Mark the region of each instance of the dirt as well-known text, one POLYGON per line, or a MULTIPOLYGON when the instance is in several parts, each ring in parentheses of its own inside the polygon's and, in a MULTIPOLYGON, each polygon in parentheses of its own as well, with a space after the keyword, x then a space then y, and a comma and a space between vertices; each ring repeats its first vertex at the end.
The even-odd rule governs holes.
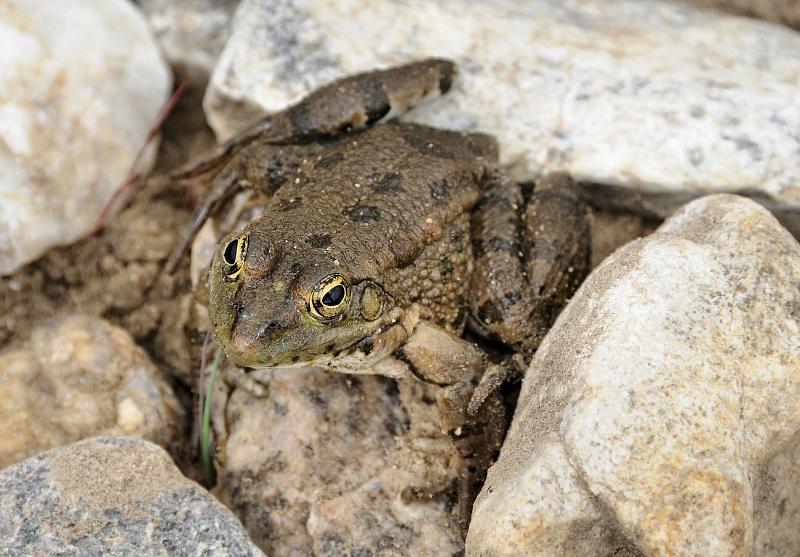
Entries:
POLYGON ((10 276, 0 278, 0 349, 25 339, 35 324, 56 314, 80 312, 105 318, 129 331, 163 369, 186 382, 188 361, 183 340, 176 330, 188 304, 189 280, 186 265, 170 275, 164 271, 164 265, 191 213, 184 188, 158 174, 213 144, 213 137, 205 125, 197 93, 183 99, 163 130, 163 138, 153 178, 135 188, 128 208, 111 219, 102 233, 66 247, 56 249, 10 276))

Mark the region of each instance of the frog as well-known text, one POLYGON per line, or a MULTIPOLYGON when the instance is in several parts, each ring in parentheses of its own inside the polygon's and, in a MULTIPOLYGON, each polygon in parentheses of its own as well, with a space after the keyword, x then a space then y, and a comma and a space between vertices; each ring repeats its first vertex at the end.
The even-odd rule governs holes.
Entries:
MULTIPOLYGON (((457 508, 464 528, 485 473, 498 454, 509 418, 500 387, 523 369, 565 303, 584 278, 589 268, 589 234, 587 208, 574 181, 565 174, 544 175, 533 184, 517 184, 500 165, 497 139, 481 132, 448 130, 398 121, 395 117, 450 91, 457 76, 457 65, 448 59, 432 58, 347 76, 320 88, 285 110, 270 114, 221 145, 175 171, 172 178, 202 185, 208 192, 168 265, 174 268, 202 223, 242 189, 258 189, 267 199, 262 216, 220 239, 208 269, 204 295, 213 332, 226 357, 247 375, 254 370, 300 366, 352 374, 379 374, 399 380, 415 380, 436 385, 441 430, 451 440, 458 462, 457 508), (495 348, 487 350, 475 339, 485 340, 495 348)), ((409 486, 402 494, 406 502, 430 496, 430 486, 409 486)))

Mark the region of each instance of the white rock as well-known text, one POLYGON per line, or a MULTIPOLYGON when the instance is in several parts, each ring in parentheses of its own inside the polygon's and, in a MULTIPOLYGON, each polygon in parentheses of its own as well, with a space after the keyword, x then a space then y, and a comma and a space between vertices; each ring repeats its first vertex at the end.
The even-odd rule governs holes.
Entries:
POLYGON ((565 554, 605 555, 622 546, 632 555, 797 555, 800 539, 796 521, 800 504, 797 461, 800 415, 800 246, 763 207, 735 195, 708 196, 689 204, 646 239, 636 241, 616 252, 594 271, 568 305, 540 347, 525 378, 516 413, 500 457, 476 503, 467 543, 467 555, 564 555, 563 547, 593 547, 592 551, 565 554))
POLYGON ((111 194, 123 180, 169 92, 171 79, 143 17, 127 0, 76 0, 64 3, 58 0, 11 0, 0 4, 0 215, 0 274, 7 274, 35 259, 52 246, 68 244, 89 232, 111 194))
MULTIPOLYGON (((717 14, 661 2, 593 0, 497 0, 489 3, 466 0, 343 0, 244 0, 237 11, 230 39, 214 71, 204 104, 208 118, 219 139, 226 139, 261 112, 279 110, 318 86, 346 74, 430 56, 445 56, 459 61, 462 75, 451 94, 411 113, 406 119, 440 127, 486 131, 500 138, 502 160, 518 179, 529 179, 548 171, 565 170, 577 178, 635 189, 638 194, 654 194, 657 212, 663 214, 697 193, 748 189, 784 204, 800 205, 800 112, 795 101, 800 95, 800 35, 791 30, 763 22, 717 14)), ((653 206, 638 196, 631 201, 651 210, 653 206)))
POLYGON ((228 35, 229 23, 240 0, 140 0, 140 5, 147 18, 166 57, 179 73, 188 76, 195 85, 202 86, 206 83, 223 48, 228 35))

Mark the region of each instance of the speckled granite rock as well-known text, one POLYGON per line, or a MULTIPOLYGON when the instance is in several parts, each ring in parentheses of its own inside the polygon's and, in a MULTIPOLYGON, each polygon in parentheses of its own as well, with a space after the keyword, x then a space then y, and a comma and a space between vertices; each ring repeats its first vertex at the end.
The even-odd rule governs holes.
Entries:
MULTIPOLYGON (((170 90, 171 78, 145 21, 134 4, 126 0, 77 0, 66 2, 55 0, 10 0, 0 4, 0 50, 3 60, 0 75, 0 274, 8 274, 54 246, 68 244, 83 236, 93 227, 104 205, 127 173, 170 90)), ((149 156, 145 157, 142 170, 147 171, 149 156)))
POLYGON ((280 109, 316 87, 342 75, 432 55, 450 57, 460 62, 461 76, 448 97, 416 109, 406 119, 440 127, 486 131, 500 138, 502 159, 517 179, 528 179, 547 171, 567 171, 577 178, 624 187, 617 200, 663 216, 693 196, 706 192, 747 190, 784 206, 800 206, 800 114, 794 107, 800 92, 800 35, 788 29, 758 21, 712 13, 658 1, 614 0, 501 0, 479 3, 468 0, 381 0, 330 2, 319 0, 244 0, 237 11, 230 39, 214 71, 204 103, 209 121, 221 141, 263 112, 280 109))
POLYGON ((798 446, 800 424, 800 245, 763 208, 739 196, 709 196, 687 205, 648 238, 631 243, 605 260, 583 284, 541 345, 524 380, 516 413, 501 454, 477 500, 467 543, 467 555, 720 555, 796 556, 800 542, 796 519, 800 505, 798 446))
POLYGON ((439 431, 438 412, 431 389, 416 381, 399 381, 373 376, 349 376, 317 370, 294 369, 270 372, 269 397, 258 399, 236 389, 227 401, 225 417, 229 437, 221 446, 217 494, 241 519, 255 543, 272 556, 315 555, 319 557, 346 555, 400 556, 415 555, 452 555, 464 550, 459 528, 446 495, 427 502, 403 504, 399 493, 408 485, 448 485, 455 475, 449 467, 450 445, 439 431))
POLYGON ((101 319, 79 315, 72 315, 55 319, 35 329, 24 347, 11 348, 0 353, 0 468, 44 450, 98 434, 139 436, 163 444, 176 440, 182 428, 182 411, 170 388, 144 351, 136 345, 127 333, 101 319))
POLYGON ((17 556, 30 555, 187 556, 264 556, 250 541, 233 514, 196 484, 183 477, 163 450, 146 441, 124 438, 94 438, 50 451, 0 471, 0 554, 17 556))
POLYGON ((159 44, 167 59, 180 75, 187 76, 197 87, 205 84, 225 44, 231 18, 240 0, 140 0, 140 5, 147 18, 159 44))

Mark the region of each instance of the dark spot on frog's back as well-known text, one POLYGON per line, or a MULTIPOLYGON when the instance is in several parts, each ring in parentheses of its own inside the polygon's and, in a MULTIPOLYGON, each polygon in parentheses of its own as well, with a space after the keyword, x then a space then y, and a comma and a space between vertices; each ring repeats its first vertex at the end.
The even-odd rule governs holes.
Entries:
POLYGON ((302 197, 294 197, 288 200, 282 199, 278 201, 277 209, 282 212, 286 212, 302 207, 302 197))
POLYGON ((315 168, 319 169, 320 168, 328 170, 331 170, 337 166, 340 162, 344 160, 344 156, 340 153, 333 153, 335 154, 328 155, 322 158, 315 164, 315 168))
POLYGON ((403 137, 407 144, 422 154, 428 156, 444 159, 453 159, 457 158, 453 153, 442 145, 438 138, 434 136, 429 132, 423 134, 422 129, 414 126, 403 127, 403 137))
POLYGON ((402 191, 402 179, 400 174, 395 172, 391 172, 389 173, 376 173, 370 174, 367 178, 367 184, 376 192, 382 193, 387 192, 398 192, 402 191))
POLYGON ((381 215, 380 211, 377 207, 357 204, 357 205, 350 206, 343 209, 342 214, 355 222, 368 222, 372 221, 376 222, 381 220, 381 215))
POLYGON ((440 264, 440 271, 443 278, 448 279, 452 276, 454 268, 454 264, 450 260, 446 259, 440 264))
POLYGON ((448 195, 448 185, 446 179, 440 179, 442 180, 437 180, 430 183, 429 186, 431 196, 434 200, 439 201, 444 200, 448 195))
POLYGON ((331 236, 328 234, 313 234, 305 239, 305 243, 313 247, 318 248, 325 248, 331 246, 331 236))

